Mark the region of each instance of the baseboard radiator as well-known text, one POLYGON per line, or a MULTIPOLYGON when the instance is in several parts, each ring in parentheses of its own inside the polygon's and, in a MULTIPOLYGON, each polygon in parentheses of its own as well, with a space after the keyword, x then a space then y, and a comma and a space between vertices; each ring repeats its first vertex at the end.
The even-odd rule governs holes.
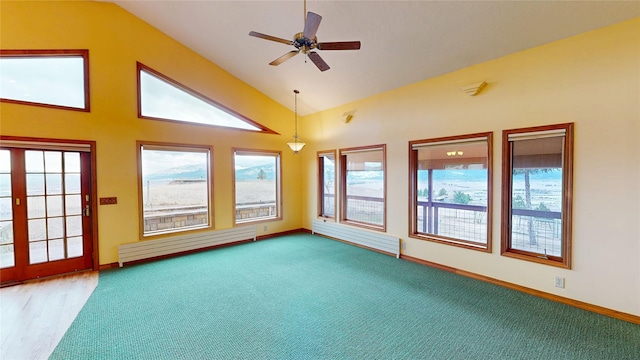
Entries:
POLYGON ((142 241, 134 243, 123 244, 118 246, 118 263, 121 268, 124 263, 185 252, 246 240, 256 240, 257 235, 255 226, 241 226, 229 229, 221 230, 216 230, 185 235, 181 235, 155 240, 142 241))
POLYGON ((344 225, 333 222, 327 222, 315 219, 312 223, 312 232, 348 242, 356 244, 384 252, 393 254, 399 258, 400 254, 400 239, 390 235, 344 225))

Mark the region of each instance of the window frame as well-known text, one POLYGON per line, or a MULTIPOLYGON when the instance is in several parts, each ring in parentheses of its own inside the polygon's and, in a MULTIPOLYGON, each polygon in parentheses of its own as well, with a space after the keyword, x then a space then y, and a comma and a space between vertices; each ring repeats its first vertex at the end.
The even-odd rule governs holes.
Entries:
POLYGON ((475 250, 487 252, 492 252, 492 243, 493 185, 493 133, 491 132, 478 133, 461 135, 427 139, 409 141, 408 145, 409 157, 409 237, 454 246, 475 250), (487 199, 486 214, 487 224, 486 243, 475 242, 468 240, 428 233, 418 232, 418 215, 417 210, 418 202, 417 198, 418 176, 418 149, 414 149, 414 146, 432 144, 436 146, 446 142, 463 144, 478 141, 486 141, 487 149, 486 159, 487 181, 487 199))
POLYGON ((502 131, 502 205, 501 228, 501 255, 508 257, 569 269, 571 268, 572 236, 573 161, 574 123, 558 124, 506 130, 502 131), (560 232, 562 236, 562 256, 553 256, 517 249, 511 248, 512 193, 513 187, 512 181, 513 177, 512 146, 508 136, 515 134, 522 135, 530 133, 550 132, 564 130, 563 152, 562 159, 562 207, 561 211, 562 227, 560 232))
POLYGON ((90 87, 89 64, 89 49, 56 49, 34 50, 8 50, 2 49, 0 52, 0 58, 49 58, 72 57, 80 57, 83 59, 84 95, 84 107, 76 107, 20 100, 0 98, 0 102, 24 105, 43 107, 47 108, 85 112, 90 112, 90 87))
POLYGON ((247 224, 251 224, 274 221, 283 220, 282 191, 282 152, 275 150, 252 149, 248 148, 232 148, 232 179, 233 189, 232 193, 233 199, 232 203, 233 209, 233 218, 234 226, 243 226, 247 224), (237 208, 236 195, 237 190, 236 181, 236 156, 239 152, 242 155, 273 156, 276 160, 275 178, 276 186, 275 202, 276 206, 276 215, 272 217, 268 217, 250 218, 239 222, 236 215, 237 208))
POLYGON ((317 180, 318 186, 317 213, 317 218, 330 219, 335 222, 337 218, 338 198, 337 187, 338 163, 337 150, 317 151, 318 167, 318 176, 317 180), (334 162, 334 175, 333 184, 334 182, 333 190, 334 198, 333 215, 326 215, 324 212, 324 200, 325 196, 324 187, 325 182, 324 173, 324 158, 328 156, 333 156, 334 162))
POLYGON ((386 159, 386 144, 380 144, 376 145, 364 146, 345 148, 338 149, 339 157, 339 167, 340 171, 339 180, 339 185, 340 202, 339 207, 340 211, 339 218, 340 223, 361 227, 382 232, 386 232, 387 216, 387 182, 386 159), (368 152, 369 151, 382 151, 383 190, 383 204, 382 225, 355 220, 348 218, 347 208, 348 204, 347 197, 347 167, 348 163, 347 158, 348 153, 368 152))
POLYGON ((240 131, 245 131, 255 133, 280 134, 235 111, 226 106, 167 76, 137 61, 136 71, 137 91, 137 116, 141 119, 163 121, 185 125, 191 125, 240 131), (150 75, 157 78, 178 89, 183 91, 188 94, 205 102, 221 111, 225 112, 230 115, 238 119, 258 128, 258 130, 243 129, 234 127, 193 122, 167 118, 155 117, 142 114, 142 99, 141 76, 142 71, 146 72, 150 75))
POLYGON ((214 192, 213 175, 213 146, 207 145, 176 143, 149 141, 136 141, 138 194, 139 216, 139 238, 143 240, 158 238, 180 234, 184 234, 215 229, 214 222, 214 203, 213 196, 214 192), (142 150, 144 146, 149 146, 151 150, 187 152, 190 150, 194 150, 198 152, 207 152, 208 156, 207 163, 207 210, 208 214, 207 219, 207 225, 198 225, 151 232, 148 234, 145 233, 143 188, 142 150))

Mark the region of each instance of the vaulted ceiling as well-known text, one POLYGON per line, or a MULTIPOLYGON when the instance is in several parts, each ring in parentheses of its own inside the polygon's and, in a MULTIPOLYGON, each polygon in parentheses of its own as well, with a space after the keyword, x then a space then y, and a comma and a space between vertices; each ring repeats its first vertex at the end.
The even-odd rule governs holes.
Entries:
MULTIPOLYGON (((294 102, 293 89, 301 90, 298 100, 300 114, 304 115, 327 109, 366 97, 530 48, 640 16, 640 1, 342 1, 308 0, 306 9, 323 16, 317 35, 319 42, 360 40, 362 45, 360 50, 339 51, 317 50, 332 69, 320 72, 313 63, 300 54, 277 66, 269 66, 269 62, 294 49, 293 46, 248 36, 253 31, 291 40, 304 26, 304 0, 286 1, 125 1, 117 0, 113 2, 205 57, 286 107, 293 109, 294 102)), ((472 82, 491 79, 468 79, 472 82)))

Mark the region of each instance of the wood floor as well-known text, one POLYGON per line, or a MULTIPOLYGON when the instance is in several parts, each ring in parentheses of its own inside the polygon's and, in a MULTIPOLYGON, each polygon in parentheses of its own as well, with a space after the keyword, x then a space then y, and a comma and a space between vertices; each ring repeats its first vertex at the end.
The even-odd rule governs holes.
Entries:
POLYGON ((86 302, 98 283, 98 271, 92 271, 73 274, 51 279, 32 282, 8 287, 0 288, 0 360, 17 360, 48 359, 62 337, 86 302))

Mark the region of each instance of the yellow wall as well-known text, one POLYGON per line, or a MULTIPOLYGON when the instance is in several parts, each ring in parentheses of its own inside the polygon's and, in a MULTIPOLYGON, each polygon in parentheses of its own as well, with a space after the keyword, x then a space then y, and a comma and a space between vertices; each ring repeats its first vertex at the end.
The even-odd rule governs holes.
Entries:
POLYGON ((138 241, 138 206, 136 140, 213 145, 214 171, 215 228, 220 229, 233 227, 234 206, 232 200, 232 147, 282 150, 283 186, 283 220, 258 225, 258 235, 300 228, 300 184, 293 179, 299 172, 300 157, 293 155, 285 146, 292 132, 293 113, 190 50, 114 4, 94 2, 11 2, 1 1, 1 48, 6 49, 89 49, 91 97, 91 112, 87 113, 4 103, 0 104, 0 130, 2 135, 65 139, 95 140, 97 144, 97 189, 99 197, 118 197, 118 205, 98 206, 100 265, 117 262, 117 245, 138 241), (166 75, 283 135, 262 134, 137 119, 136 60, 166 75))
POLYGON ((387 143, 388 189, 387 232, 406 241, 404 254, 547 292, 640 316, 640 18, 517 53, 305 117, 301 125, 301 134, 309 143, 304 152, 305 183, 302 190, 307 192, 303 226, 308 229, 316 215, 316 151, 382 143, 387 143), (501 150, 501 130, 567 122, 575 122, 575 148, 573 238, 573 269, 567 270, 500 256, 501 150), (494 131, 494 182, 493 248, 491 254, 408 238, 408 140, 494 131), (487 87, 475 98, 464 94, 459 87, 480 81, 488 82, 487 87), (554 275, 566 277, 566 289, 554 288, 554 275), (356 110, 351 123, 342 123, 341 113, 356 110))

